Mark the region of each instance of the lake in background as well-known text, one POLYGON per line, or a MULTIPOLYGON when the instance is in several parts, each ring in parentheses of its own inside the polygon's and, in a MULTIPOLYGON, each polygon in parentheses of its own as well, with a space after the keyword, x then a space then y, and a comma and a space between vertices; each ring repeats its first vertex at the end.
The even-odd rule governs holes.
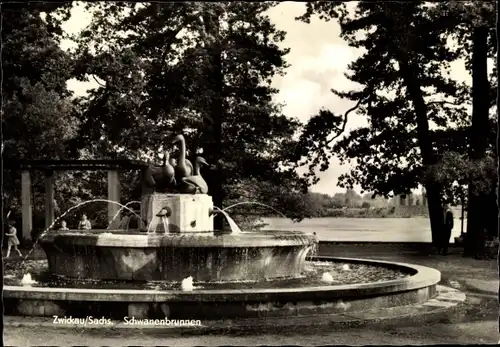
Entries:
MULTIPOLYGON (((321 241, 355 241, 366 242, 373 241, 396 242, 431 242, 431 237, 430 222, 428 218, 421 217, 405 218, 319 218, 305 219, 299 223, 295 223, 289 219, 279 218, 263 218, 264 222, 269 224, 262 230, 283 230, 292 231, 315 232, 321 241)), ((461 222, 459 218, 455 217, 454 222, 454 227, 450 241, 454 241, 453 237, 460 236, 461 222)), ((464 223, 464 233, 466 230, 467 220, 465 218, 464 223)))

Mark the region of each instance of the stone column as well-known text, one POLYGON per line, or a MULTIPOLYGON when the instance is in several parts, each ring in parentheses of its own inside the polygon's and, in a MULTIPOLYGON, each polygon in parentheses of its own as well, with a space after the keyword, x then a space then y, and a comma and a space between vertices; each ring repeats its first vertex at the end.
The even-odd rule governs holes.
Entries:
POLYGON ((45 228, 47 229, 54 221, 54 178, 53 171, 46 171, 45 174, 45 228))
POLYGON ((406 206, 406 198, 401 195, 399 197, 400 202, 399 205, 402 206, 406 206))
POLYGON ((422 185, 421 191, 422 199, 422 204, 423 206, 427 206, 427 198, 425 189, 422 185))
POLYGON ((139 173, 140 177, 140 183, 141 195, 141 199, 146 193, 147 195, 147 188, 145 184, 145 169, 141 169, 139 173))
MULTIPOLYGON (((108 170, 108 200, 113 201, 120 202, 120 189, 119 172, 116 170, 108 170)), ((119 205, 108 203, 108 224, 113 220, 111 226, 110 224, 110 229, 117 229, 120 223, 120 217, 113 219, 120 209, 119 205)))
POLYGON ((22 235, 21 237, 23 241, 29 240, 31 239, 32 221, 32 211, 31 188, 31 181, 30 172, 27 170, 23 170, 21 176, 21 190, 22 212, 22 235))

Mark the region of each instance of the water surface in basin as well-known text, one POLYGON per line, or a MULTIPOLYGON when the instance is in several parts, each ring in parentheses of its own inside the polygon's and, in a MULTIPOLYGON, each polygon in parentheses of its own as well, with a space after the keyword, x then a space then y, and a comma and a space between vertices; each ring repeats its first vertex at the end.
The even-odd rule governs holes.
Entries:
MULTIPOLYGON (((255 282, 251 281, 225 282, 194 282, 194 289, 257 289, 280 288, 304 288, 314 286, 355 284, 393 280, 398 279, 412 275, 412 273, 406 272, 401 269, 393 269, 381 266, 333 261, 314 261, 306 261, 305 270, 300 278, 286 278, 255 282), (330 278, 329 282, 322 281, 325 277, 330 278), (327 272, 332 276, 323 276, 327 272)), ((31 285, 34 287, 74 288, 91 289, 131 289, 154 290, 181 290, 181 282, 137 281, 130 281, 78 280, 55 276, 48 272, 46 260, 38 260, 34 261, 26 261, 22 263, 9 262, 4 265, 4 285, 20 286, 23 275, 29 273, 36 282, 31 285)))

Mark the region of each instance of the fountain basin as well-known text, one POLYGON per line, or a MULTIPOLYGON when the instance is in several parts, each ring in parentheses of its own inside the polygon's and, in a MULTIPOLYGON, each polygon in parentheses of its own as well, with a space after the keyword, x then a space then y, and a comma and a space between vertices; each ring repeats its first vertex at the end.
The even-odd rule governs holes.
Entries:
POLYGON ((94 317, 108 317, 122 320, 125 317, 143 318, 198 319, 247 318, 293 316, 354 312, 375 308, 383 308, 422 303, 437 296, 436 286, 440 279, 440 271, 418 265, 358 259, 323 257, 314 257, 313 260, 374 265, 394 269, 399 269, 410 274, 404 278, 373 283, 363 283, 347 285, 328 285, 297 288, 239 289, 197 290, 186 292, 178 290, 166 290, 94 289, 4 286, 5 315, 43 316, 62 316, 85 317, 90 315, 94 317))
POLYGON ((151 281, 179 281, 191 275, 195 281, 222 281, 259 280, 286 277, 297 277, 302 273, 307 255, 316 247, 318 241, 315 235, 298 232, 249 232, 225 234, 212 232, 151 234, 137 231, 122 231, 101 230, 81 231, 50 231, 41 238, 39 242, 47 257, 50 272, 56 275, 84 279, 151 281))

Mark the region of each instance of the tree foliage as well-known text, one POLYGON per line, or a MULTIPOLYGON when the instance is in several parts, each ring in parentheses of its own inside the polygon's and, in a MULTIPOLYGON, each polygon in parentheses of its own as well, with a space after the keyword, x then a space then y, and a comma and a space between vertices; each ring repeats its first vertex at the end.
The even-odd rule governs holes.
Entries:
MULTIPOLYGON (((77 112, 71 99, 71 93, 66 86, 66 82, 70 77, 73 65, 70 55, 63 51, 59 46, 63 33, 60 25, 69 18, 70 2, 54 3, 32 3, 2 3, 2 153, 4 162, 14 159, 34 159, 67 158, 69 142, 76 134, 78 126, 77 112)), ((12 211, 11 216, 20 221, 20 172, 5 170, 3 174, 3 202, 6 209, 12 211)), ((35 226, 43 225, 43 173, 33 173, 32 178, 33 192, 34 222, 35 226)), ((70 177, 61 177, 62 181, 70 177)))
MULTIPOLYGON (((305 187, 304 183, 295 173, 290 164, 293 158, 289 149, 295 146, 294 136, 299 132, 300 123, 283 115, 280 107, 271 100, 276 91, 271 86, 271 79, 287 66, 284 57, 288 51, 278 46, 285 34, 274 26, 265 13, 274 3, 142 3, 88 3, 93 15, 92 23, 78 35, 76 75, 81 80, 95 80, 100 83, 79 101, 82 109, 80 136, 74 143, 75 149, 94 144, 102 157, 154 158, 161 148, 169 148, 172 135, 183 132, 186 138, 190 158, 201 152, 214 169, 203 174, 209 182, 216 178, 222 181, 224 198, 229 198, 227 187, 236 187, 254 182, 265 182, 286 188, 298 197, 305 187), (214 142, 214 127, 218 123, 221 129, 219 142, 214 142), (222 83, 216 84, 216 76, 222 76, 222 83), (215 54, 221 59, 218 63, 213 60, 215 54), (212 149, 220 143, 219 150, 212 149)), ((300 208, 286 209, 296 216, 301 215, 300 208)))
POLYGON ((450 204, 461 204, 467 202, 467 187, 473 183, 477 183, 473 187, 472 193, 477 196, 488 194, 496 189, 496 171, 495 160, 491 157, 487 157, 483 159, 469 159, 467 155, 456 152, 447 152, 442 158, 439 163, 431 167, 427 173, 447 187, 445 191, 445 201, 450 204))
MULTIPOLYGON (((471 217, 480 211, 481 194, 486 194, 485 189, 493 190, 487 173, 477 174, 474 166, 489 162, 495 131, 488 114, 494 103, 496 84, 488 81, 487 58, 494 56, 496 49, 493 26, 495 9, 493 2, 484 2, 478 6, 471 2, 447 2, 432 4, 423 2, 399 3, 377 3, 360 1, 351 12, 347 5, 334 2, 308 3, 306 13, 299 19, 307 22, 314 14, 325 20, 336 18, 341 25, 341 36, 353 48, 362 49, 362 55, 349 66, 348 79, 360 85, 359 89, 348 92, 332 91, 337 95, 357 103, 357 114, 367 117, 368 126, 352 130, 335 144, 325 140, 333 129, 336 138, 345 127, 346 116, 343 127, 334 126, 329 132, 314 126, 332 115, 322 110, 313 120, 306 140, 324 144, 309 159, 309 163, 317 164, 320 157, 323 170, 327 167, 329 157, 335 153, 343 163, 355 162, 350 172, 340 178, 340 186, 352 187, 356 183, 366 189, 382 195, 407 193, 421 183, 427 188, 433 240, 437 240, 442 223, 440 210, 443 197, 451 201, 459 197, 464 202, 463 182, 467 182, 469 189, 469 210, 471 217), (471 70, 473 88, 450 77, 450 63, 455 62, 463 57, 467 69, 471 70), (468 159, 458 165, 457 157, 468 159), (454 45, 448 45, 450 40, 455 41, 454 45)), ((477 226, 474 218, 469 220, 469 230, 475 228, 482 232, 483 224, 477 226)))
MULTIPOLYGON (((426 103, 428 124, 434 125, 434 129, 429 130, 426 141, 432 149, 431 156, 436 157, 447 147, 464 147, 467 122, 465 87, 449 78, 449 63, 457 59, 458 53, 446 48, 446 25, 430 15, 423 4, 377 3, 360 2, 352 16, 347 10, 345 4, 325 3, 308 3, 308 13, 301 19, 305 20, 317 12, 324 18, 329 17, 338 18, 341 26, 341 36, 351 47, 363 49, 364 53, 349 66, 350 71, 347 78, 360 85, 359 89, 347 92, 332 91, 337 95, 357 103, 356 113, 367 118, 368 125, 353 130, 336 142, 322 148, 322 164, 327 167, 329 156, 336 154, 343 163, 353 163, 354 167, 349 173, 341 177, 339 185, 349 187, 358 183, 365 189, 383 195, 407 193, 423 181, 425 171, 422 160, 422 142, 419 137, 417 116, 399 62, 403 51, 418 78, 426 103), (448 133, 448 126, 451 122, 457 125, 448 133)), ((331 116, 323 111, 310 122, 311 128, 309 136, 320 142, 332 133, 314 124, 331 116)), ((430 164, 437 159, 430 158, 430 164)))
POLYGON ((66 87, 72 67, 71 57, 59 47, 62 32, 60 26, 68 10, 68 5, 63 3, 57 5, 40 3, 18 4, 2 4, 2 125, 4 149, 4 159, 15 158, 31 159, 64 156, 67 141, 75 135, 77 123, 75 121, 73 105, 69 98, 71 94, 66 87), (46 13, 44 20, 41 13, 46 13))

